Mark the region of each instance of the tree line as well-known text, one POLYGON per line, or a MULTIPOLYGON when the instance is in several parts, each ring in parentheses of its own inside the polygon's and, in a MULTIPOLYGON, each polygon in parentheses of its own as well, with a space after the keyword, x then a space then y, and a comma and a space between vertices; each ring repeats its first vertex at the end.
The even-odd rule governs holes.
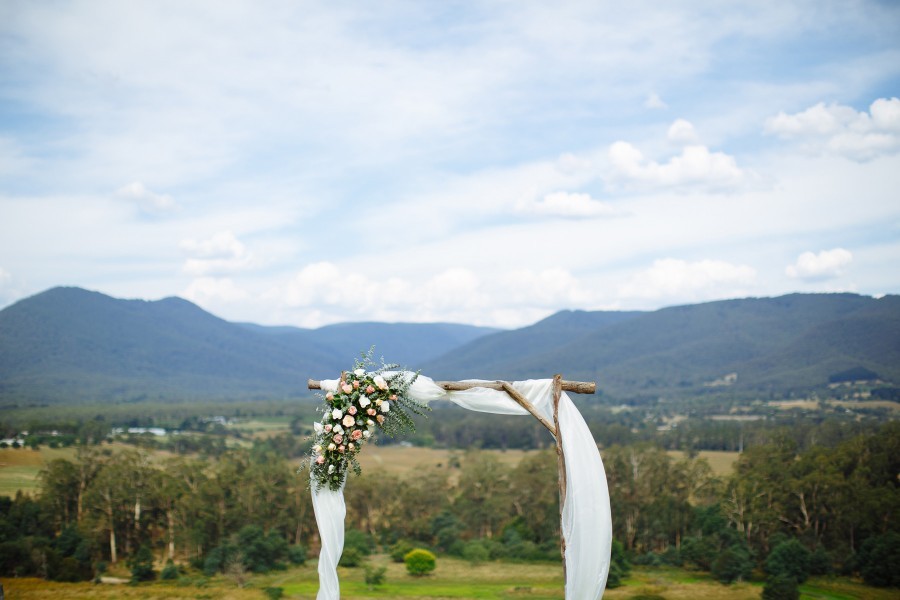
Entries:
MULTIPOLYGON (((805 571, 860 573, 875 584, 898 585, 900 546, 898 475, 900 471, 900 423, 885 423, 875 432, 849 437, 831 445, 801 446, 790 435, 777 435, 744 451, 730 477, 715 477, 706 461, 688 453, 677 459, 653 443, 608 446, 602 450, 611 496, 614 536, 630 561, 651 564, 663 562, 711 571, 724 582, 747 577, 754 568, 767 570, 769 557, 786 543, 796 541, 807 553, 805 571), (873 565, 894 570, 879 574, 873 565)), ((0 499, 0 573, 68 580, 93 578, 104 565, 151 554, 159 565, 168 560, 211 573, 237 567, 258 571, 297 561, 319 548, 305 472, 300 474, 277 443, 260 441, 252 448, 231 448, 217 457, 161 457, 141 447, 114 452, 106 445, 79 445, 73 459, 53 459, 41 473, 39 494, 0 499)), ((474 560, 559 560, 559 514, 556 455, 549 449, 530 453, 512 468, 492 453, 472 450, 449 464, 426 466, 401 476, 374 469, 350 480, 346 488, 348 547, 406 549, 417 546, 474 560)), ((625 571, 617 566, 611 583, 625 571)))

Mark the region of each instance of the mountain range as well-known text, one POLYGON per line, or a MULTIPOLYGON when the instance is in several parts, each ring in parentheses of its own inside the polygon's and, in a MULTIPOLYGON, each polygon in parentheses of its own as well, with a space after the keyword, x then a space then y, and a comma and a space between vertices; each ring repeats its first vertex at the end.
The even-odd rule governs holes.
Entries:
POLYGON ((0 309, 0 406, 86 402, 205 399, 265 399, 307 396, 306 379, 333 377, 373 344, 379 355, 439 379, 519 379, 549 377, 558 372, 568 379, 596 381, 600 392, 612 398, 659 397, 722 392, 749 397, 776 396, 822 388, 843 372, 864 372, 887 382, 900 382, 900 295, 875 298, 853 294, 794 294, 773 298, 750 298, 672 307, 648 312, 604 311, 561 311, 526 328, 505 330, 446 323, 346 323, 311 329, 227 322, 178 297, 152 301, 118 299, 78 288, 54 288, 0 309))

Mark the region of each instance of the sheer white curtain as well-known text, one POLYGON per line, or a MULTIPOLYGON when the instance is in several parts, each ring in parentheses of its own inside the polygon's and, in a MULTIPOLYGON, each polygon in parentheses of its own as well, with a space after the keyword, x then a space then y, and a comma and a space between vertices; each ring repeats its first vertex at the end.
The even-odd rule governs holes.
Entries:
MULTIPOLYGON (((596 444, 583 418, 566 393, 562 393, 558 413, 562 444, 566 460, 567 493, 562 512, 561 528, 566 542, 566 600, 596 600, 602 596, 608 575, 612 537, 612 528, 606 476, 596 444)), ((343 490, 335 492, 326 489, 316 490, 313 483, 312 499, 322 544, 318 567, 320 587, 316 600, 339 600, 340 594, 336 568, 343 549, 345 508, 343 490)), ((466 409, 487 413, 528 415, 527 411, 509 397, 505 392, 477 387, 464 391, 446 392, 429 378, 420 375, 410 388, 410 396, 424 404, 436 399, 447 399, 466 409)), ((537 411, 553 422, 552 380, 529 380, 513 383, 514 388, 533 404, 537 411)), ((337 380, 321 381, 322 390, 336 390, 337 380)))

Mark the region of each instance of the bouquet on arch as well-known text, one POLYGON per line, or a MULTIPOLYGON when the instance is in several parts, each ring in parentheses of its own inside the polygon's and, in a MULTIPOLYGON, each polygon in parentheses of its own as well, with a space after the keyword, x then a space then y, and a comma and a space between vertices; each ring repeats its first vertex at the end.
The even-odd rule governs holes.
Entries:
POLYGON ((391 436, 416 429, 410 413, 422 415, 430 408, 409 397, 408 391, 419 374, 400 369, 399 365, 382 363, 377 369, 368 371, 367 367, 377 366, 371 359, 372 349, 356 361, 352 370, 342 374, 336 390, 325 393, 323 416, 314 426, 314 443, 311 454, 311 479, 315 480, 317 489, 325 487, 336 492, 343 485, 350 468, 358 475, 362 473, 357 456, 364 444, 380 430, 391 436))

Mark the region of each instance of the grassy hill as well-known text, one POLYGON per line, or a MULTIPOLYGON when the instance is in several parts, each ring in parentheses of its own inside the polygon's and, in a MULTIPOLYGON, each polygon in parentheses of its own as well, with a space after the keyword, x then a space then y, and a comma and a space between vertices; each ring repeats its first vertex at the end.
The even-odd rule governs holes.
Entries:
POLYGON ((722 391, 751 394, 772 393, 780 395, 827 385, 830 374, 861 366, 879 374, 881 378, 900 383, 900 298, 893 296, 877 299, 851 294, 794 294, 775 298, 741 299, 667 308, 647 313, 632 313, 618 320, 607 318, 611 313, 568 313, 554 316, 530 328, 484 337, 428 364, 429 370, 442 378, 476 377, 510 379, 545 377, 560 372, 568 378, 597 381, 602 391, 618 397, 649 396, 722 391), (738 379, 728 386, 714 385, 735 372, 738 379), (557 321, 561 323, 557 336, 551 331, 557 321))
POLYGON ((134 401, 201 398, 216 399, 274 398, 306 395, 307 378, 333 376, 373 343, 392 360, 386 349, 408 348, 407 358, 413 358, 412 351, 434 356, 475 337, 495 330, 453 324, 419 325, 351 324, 315 330, 250 326, 227 322, 182 299, 170 298, 157 301, 122 300, 77 288, 54 288, 0 310, 0 403, 15 403, 91 401, 134 401))
POLYGON ((307 378, 332 377, 372 344, 378 354, 439 379, 518 379, 547 377, 560 371, 568 378, 597 381, 602 393, 620 399, 716 393, 739 396, 780 398, 825 387, 835 374, 853 370, 874 372, 884 381, 900 384, 900 296, 876 299, 852 294, 794 294, 780 297, 731 300, 667 308, 651 312, 562 311, 528 327, 507 332, 458 324, 352 323, 332 325, 315 330, 229 323, 184 300, 173 297, 158 301, 121 300, 76 288, 55 288, 0 310, 0 405, 94 401, 125 401, 188 399, 245 399, 305 396, 307 378))

